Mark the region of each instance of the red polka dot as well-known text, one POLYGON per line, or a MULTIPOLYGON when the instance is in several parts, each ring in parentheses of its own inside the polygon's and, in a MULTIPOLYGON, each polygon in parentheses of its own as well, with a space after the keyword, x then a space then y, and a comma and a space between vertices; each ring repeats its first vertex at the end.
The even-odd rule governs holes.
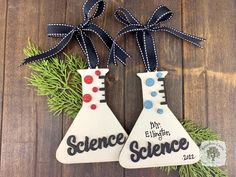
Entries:
POLYGON ((83 101, 86 102, 90 102, 92 98, 93 97, 89 94, 85 94, 84 96, 83 94, 83 101))
POLYGON ((93 77, 89 75, 88 75, 84 77, 84 82, 87 84, 91 84, 93 81, 93 77))
POLYGON ((99 76, 101 75, 101 72, 98 70, 96 70, 95 73, 98 77, 99 76))
POLYGON ((89 107, 93 110, 97 109, 96 108, 96 106, 97 105, 93 104, 89 107))
POLYGON ((97 92, 98 90, 98 88, 97 87, 93 87, 92 90, 93 92, 97 92))

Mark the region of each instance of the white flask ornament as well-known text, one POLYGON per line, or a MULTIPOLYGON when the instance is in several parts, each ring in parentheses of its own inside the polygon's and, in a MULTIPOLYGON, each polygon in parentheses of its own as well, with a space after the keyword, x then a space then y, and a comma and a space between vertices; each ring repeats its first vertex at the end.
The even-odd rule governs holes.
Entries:
POLYGON ((109 69, 84 69, 77 71, 81 74, 82 81, 83 103, 81 108, 75 119, 65 135, 57 150, 56 155, 57 160, 61 162, 66 164, 81 163, 104 162, 114 161, 118 161, 120 152, 127 138, 127 134, 108 106, 106 102, 105 93, 105 76, 109 69))
POLYGON ((156 71, 154 72, 150 72, 140 73, 136 74, 140 77, 142 84, 143 100, 144 106, 142 111, 129 136, 121 152, 119 160, 120 164, 125 168, 142 168, 166 166, 182 165, 195 163, 199 161, 200 153, 198 147, 183 127, 169 108, 166 99, 164 85, 164 79, 168 71, 156 71))

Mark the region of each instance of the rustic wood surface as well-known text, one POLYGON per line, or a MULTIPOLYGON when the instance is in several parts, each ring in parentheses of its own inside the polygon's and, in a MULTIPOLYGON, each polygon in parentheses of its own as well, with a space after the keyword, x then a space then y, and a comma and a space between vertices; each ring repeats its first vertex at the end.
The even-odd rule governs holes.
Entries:
MULTIPOLYGON (((0 159, 1 177, 8 177, 112 177, 168 177, 155 168, 151 169, 127 170, 120 167, 118 163, 110 163, 63 165, 56 161, 55 156, 56 149, 66 131, 71 123, 70 119, 63 115, 58 118, 53 118, 47 107, 46 98, 37 96, 34 89, 28 87, 25 78, 30 72, 27 67, 17 68, 24 56, 21 50, 26 46, 28 36, 45 50, 57 42, 57 40, 48 38, 46 34, 46 24, 51 23, 66 23, 77 24, 82 20, 81 8, 84 1, 72 0, 0 0, 0 114, 0 142, 1 148, 0 159)), ((227 145, 228 153, 226 169, 230 177, 235 177, 236 171, 236 70, 236 0, 174 0, 113 0, 109 0, 105 13, 97 22, 114 36, 121 26, 112 15, 113 11, 120 6, 130 9, 132 13, 144 23, 158 5, 165 4, 175 13, 174 17, 168 24, 189 33, 201 36, 207 39, 203 49, 199 49, 168 34, 160 33, 155 35, 160 61, 161 68, 169 71, 166 81, 166 86, 169 105, 176 116, 180 119, 190 119, 203 126, 208 126, 219 133, 227 145)), ((125 68, 121 65, 111 66, 111 70, 106 80, 108 104, 127 131, 130 132, 142 108, 141 85, 135 73, 145 71, 133 37, 128 35, 118 41, 132 56, 125 68)), ((105 47, 98 41, 96 45, 103 60, 101 67, 105 66, 107 54, 105 47)), ((70 45, 68 51, 82 53, 77 45, 70 45)), ((170 174, 171 177, 177 177, 177 174, 170 174)))

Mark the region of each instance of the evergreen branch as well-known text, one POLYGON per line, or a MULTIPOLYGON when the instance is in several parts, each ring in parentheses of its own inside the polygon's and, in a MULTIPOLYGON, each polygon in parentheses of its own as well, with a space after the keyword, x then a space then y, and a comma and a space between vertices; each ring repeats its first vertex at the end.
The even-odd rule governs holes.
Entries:
POLYGON ((215 132, 208 128, 202 128, 198 126, 192 122, 187 120, 188 121, 184 120, 186 121, 182 121, 182 124, 185 129, 197 145, 200 146, 203 141, 212 140, 218 140, 219 138, 219 136, 215 132))
MULTIPOLYGON (((27 79, 30 85, 36 88, 38 95, 43 96, 48 96, 48 106, 50 111, 54 112, 55 115, 59 115, 63 111, 70 117, 74 118, 78 112, 81 107, 82 100, 81 78, 76 69, 83 69, 87 68, 86 63, 79 57, 71 55, 64 54, 65 58, 64 60, 61 60, 57 57, 53 57, 49 59, 27 65, 31 70, 31 75, 27 79)), ((25 55, 28 57, 39 54, 41 52, 39 48, 35 46, 30 40, 27 47, 23 50, 25 55)))
MULTIPOLYGON (((178 170, 180 177, 227 177, 227 175, 224 171, 217 167, 211 167, 203 166, 201 162, 199 162, 194 164, 188 165, 176 166, 172 166, 160 167, 161 170, 168 173, 169 174, 170 172, 178 170)), ((215 132, 208 128, 202 128, 193 123, 193 122, 185 120, 181 122, 183 126, 188 133, 197 145, 200 146, 203 141, 217 140, 220 138, 219 137, 215 132)))
POLYGON ((200 161, 197 163, 191 165, 187 165, 179 166, 179 169, 178 169, 180 177, 227 177, 227 175, 224 171, 217 167, 211 167, 203 166, 200 161))

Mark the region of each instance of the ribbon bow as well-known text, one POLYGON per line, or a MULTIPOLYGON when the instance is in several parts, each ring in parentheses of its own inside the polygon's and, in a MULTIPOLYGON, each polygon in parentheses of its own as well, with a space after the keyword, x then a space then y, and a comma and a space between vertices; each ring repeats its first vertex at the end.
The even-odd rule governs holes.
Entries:
POLYGON ((78 26, 69 25, 65 24, 48 24, 48 37, 58 37, 62 39, 57 45, 46 51, 38 55, 27 58, 23 61, 22 65, 28 64, 37 61, 52 57, 62 51, 72 39, 74 37, 76 38, 82 50, 86 57, 88 62, 89 68, 95 68, 99 63, 99 58, 96 50, 92 42, 88 36, 87 37, 87 32, 91 32, 97 35, 101 39, 108 49, 113 47, 117 50, 117 54, 115 54, 115 58, 116 58, 124 64, 126 58, 130 56, 120 47, 117 44, 113 45, 113 40, 103 29, 96 25, 90 22, 98 17, 104 12, 105 6, 105 2, 102 0, 89 0, 84 3, 83 9, 83 23, 78 26), (95 11, 91 16, 90 11, 95 7, 96 7, 95 11))
MULTIPOLYGON (((155 71, 158 66, 158 60, 155 45, 154 39, 151 32, 167 32, 177 37, 187 41, 201 48, 201 42, 205 39, 182 32, 172 27, 160 26, 161 23, 166 21, 170 19, 174 14, 165 6, 161 6, 155 10, 153 14, 149 19, 146 25, 142 25, 127 9, 121 8, 117 9, 114 14, 118 21, 126 25, 125 27, 121 29, 116 38, 130 32, 135 32, 136 36, 136 40, 140 51, 145 68, 148 71, 155 71)), ((110 53, 108 63, 115 63, 115 56, 116 52, 115 45, 115 41, 110 53)))

